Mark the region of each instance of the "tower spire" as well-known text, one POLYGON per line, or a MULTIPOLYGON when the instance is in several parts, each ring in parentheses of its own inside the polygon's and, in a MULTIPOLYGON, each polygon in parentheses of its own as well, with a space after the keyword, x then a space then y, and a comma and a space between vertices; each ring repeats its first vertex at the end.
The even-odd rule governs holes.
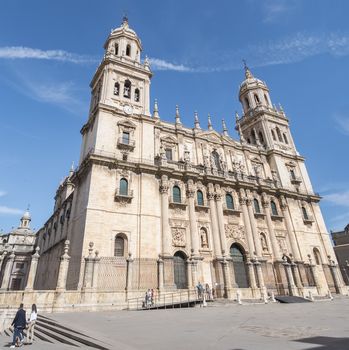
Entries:
POLYGON ((209 113, 208 115, 208 130, 213 130, 211 119, 211 117, 209 113))
POLYGON ((201 129, 198 116, 198 112, 196 110, 194 113, 194 125, 195 129, 201 129))
POLYGON ((175 120, 175 124, 178 125, 182 125, 180 118, 179 107, 180 106, 176 105, 176 109, 175 120))
POLYGON ((158 111, 158 104, 157 99, 155 99, 154 104, 153 118, 156 119, 160 119, 160 117, 158 111))
POLYGON ((245 72, 245 77, 246 79, 253 78, 253 76, 248 66, 247 65, 246 61, 247 60, 243 59, 244 68, 245 72))
POLYGON ((229 136, 228 133, 228 131, 224 118, 222 120, 223 134, 225 136, 229 136))

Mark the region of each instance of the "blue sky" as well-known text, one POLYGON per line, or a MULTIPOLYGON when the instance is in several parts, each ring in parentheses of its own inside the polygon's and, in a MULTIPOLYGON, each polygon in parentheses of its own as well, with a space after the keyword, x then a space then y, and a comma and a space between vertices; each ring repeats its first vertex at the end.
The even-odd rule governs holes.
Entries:
POLYGON ((54 193, 61 179, 66 176, 72 161, 78 162, 81 137, 79 131, 87 117, 90 96, 89 83, 103 53, 103 44, 111 29, 119 26, 124 12, 128 15, 130 25, 141 37, 145 54, 150 57, 154 73, 151 89, 151 99, 158 98, 161 119, 174 120, 175 104, 179 104, 182 121, 187 126, 192 126, 194 110, 198 111, 202 126, 206 125, 208 112, 212 115, 213 126, 221 132, 221 119, 225 118, 231 135, 235 135, 234 128, 234 111, 241 111, 237 96, 239 83, 243 80, 242 59, 246 59, 254 75, 267 82, 273 103, 281 103, 290 120, 292 133, 299 151, 307 160, 307 165, 315 191, 324 197, 321 205, 328 229, 342 229, 349 221, 349 168, 348 155, 349 133, 349 105, 348 92, 349 70, 349 1, 300 0, 190 1, 128 1, 124 0, 99 2, 88 0, 35 1, 3 0, 1 4, 0 21, 0 88, 1 103, 0 124, 0 229, 6 231, 17 225, 22 212, 29 203, 33 219, 32 227, 39 228, 52 213, 54 193))

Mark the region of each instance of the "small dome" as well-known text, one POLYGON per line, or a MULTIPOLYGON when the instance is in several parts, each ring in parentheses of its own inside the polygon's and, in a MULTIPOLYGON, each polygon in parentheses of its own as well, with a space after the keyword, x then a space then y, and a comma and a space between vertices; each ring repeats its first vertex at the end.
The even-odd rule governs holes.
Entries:
POLYGON ((29 212, 29 210, 26 210, 22 217, 22 219, 27 220, 31 220, 31 216, 29 212))

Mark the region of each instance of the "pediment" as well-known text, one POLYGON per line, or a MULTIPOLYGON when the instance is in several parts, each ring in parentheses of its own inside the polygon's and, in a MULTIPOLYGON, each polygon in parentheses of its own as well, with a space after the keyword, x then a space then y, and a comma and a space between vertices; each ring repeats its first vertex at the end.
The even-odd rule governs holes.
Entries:
POLYGON ((220 134, 216 131, 206 131, 208 132, 203 132, 200 136, 208 140, 209 141, 218 143, 216 142, 219 142, 220 143, 222 139, 222 135, 220 134))
POLYGON ((176 139, 174 137, 167 135, 165 136, 160 137, 160 140, 162 144, 170 145, 174 145, 178 143, 176 139))
POLYGON ((123 120, 118 121, 117 125, 119 126, 123 126, 129 128, 135 129, 136 127, 136 125, 131 121, 127 119, 123 119, 123 120))

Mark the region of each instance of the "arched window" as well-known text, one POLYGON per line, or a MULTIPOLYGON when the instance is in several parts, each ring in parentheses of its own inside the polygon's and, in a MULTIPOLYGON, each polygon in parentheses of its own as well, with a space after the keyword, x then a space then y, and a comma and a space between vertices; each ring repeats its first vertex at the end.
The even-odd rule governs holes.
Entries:
POLYGON ((114 85, 114 95, 118 96, 119 94, 120 86, 118 82, 117 81, 114 85))
POLYGON ((201 206, 205 205, 204 204, 203 194, 201 190, 198 190, 197 193, 197 205, 201 206))
POLYGON ((250 104, 248 99, 246 96, 245 100, 246 108, 249 109, 250 109, 250 104))
POLYGON ((140 100, 140 91, 138 88, 136 89, 135 90, 134 98, 135 102, 139 102, 140 100))
POLYGON ((217 151, 213 151, 212 153, 212 157, 214 162, 214 164, 216 168, 216 169, 220 171, 221 170, 220 159, 219 155, 217 151))
POLYGON ((119 191, 120 195, 122 195, 127 196, 128 194, 128 181, 124 178, 123 177, 120 181, 120 186, 119 191))
POLYGON ((131 82, 128 80, 126 80, 124 84, 124 92, 123 96, 127 98, 130 98, 131 94, 131 82))
POLYGON ((276 130, 278 137, 278 139, 281 143, 283 141, 282 138, 281 133, 279 128, 277 126, 276 130))
POLYGON ((257 134, 259 135, 259 139, 261 143, 264 143, 264 139, 263 134, 261 131, 257 134))
POLYGON ((269 101, 267 96, 268 95, 264 94, 264 98, 267 105, 269 105, 269 101))
POLYGON ((258 105, 259 103, 260 105, 260 102, 259 98, 257 94, 254 94, 255 103, 258 105))
POLYGON ((303 218, 306 220, 310 219, 309 218, 306 208, 303 206, 302 205, 302 210, 303 218))
POLYGON ((271 206, 272 214, 273 216, 277 216, 278 214, 278 213, 277 207, 274 201, 272 201, 270 202, 271 206))
POLYGON ((119 49, 118 43, 115 43, 115 55, 118 55, 119 49))
POLYGON ((275 134, 273 130, 271 130, 272 137, 275 142, 276 140, 275 134))
POLYGON ((125 255, 125 239, 119 235, 115 237, 114 252, 114 256, 119 257, 124 257, 125 255))
POLYGON ((314 247, 313 252, 315 259, 315 261, 316 265, 320 265, 322 264, 321 259, 320 253, 318 249, 316 247, 315 249, 314 247))
POLYGON ((261 211, 260 212, 260 207, 258 199, 255 198, 253 201, 254 205, 255 213, 260 213, 261 211))
POLYGON ((181 203, 181 191, 179 187, 178 186, 174 186, 173 189, 173 202, 177 203, 181 203))
POLYGON ((283 133, 284 142, 287 144, 288 144, 288 140, 286 135, 287 134, 283 133))
POLYGON ((131 56, 131 45, 128 44, 126 48, 126 56, 131 56))
POLYGON ((290 171, 291 179, 295 180, 296 178, 295 174, 294 169, 290 169, 290 171))
POLYGON ((251 141, 249 137, 247 140, 248 145, 249 144, 251 144, 251 141))
POLYGON ((226 205, 227 209, 234 209, 234 203, 233 198, 231 194, 226 194, 226 205))
POLYGON ((251 139, 253 144, 256 144, 256 137, 255 132, 253 129, 251 132, 251 139))

